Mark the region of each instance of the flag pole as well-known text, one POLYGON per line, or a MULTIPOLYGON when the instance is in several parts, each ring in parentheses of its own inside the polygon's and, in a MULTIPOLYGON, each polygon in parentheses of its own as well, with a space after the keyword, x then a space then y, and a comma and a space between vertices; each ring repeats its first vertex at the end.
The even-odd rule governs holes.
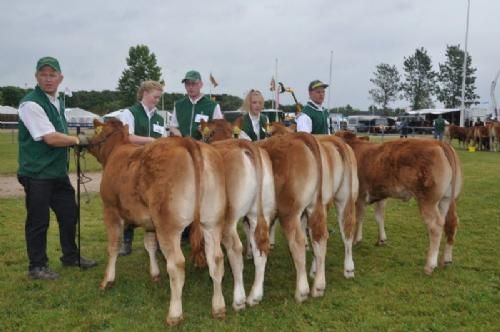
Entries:
POLYGON ((279 110, 279 87, 278 68, 278 58, 276 58, 275 61, 275 88, 275 109, 279 110))
POLYGON ((332 65, 333 55, 333 51, 331 51, 330 54, 329 74, 329 86, 328 90, 327 107, 329 111, 331 107, 330 102, 330 101, 332 86, 332 65))

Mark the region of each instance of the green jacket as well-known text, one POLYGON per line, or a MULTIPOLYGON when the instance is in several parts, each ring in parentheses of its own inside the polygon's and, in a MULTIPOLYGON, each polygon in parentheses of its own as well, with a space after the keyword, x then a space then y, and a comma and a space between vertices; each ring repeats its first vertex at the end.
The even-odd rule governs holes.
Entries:
MULTIPOLYGON (((68 147, 54 147, 47 144, 42 140, 36 142, 32 137, 24 123, 20 120, 18 126, 18 160, 19 166, 17 175, 26 176, 38 179, 53 179, 65 177, 68 172, 68 147)), ((59 98, 60 111, 58 112, 56 107, 52 104, 46 94, 41 90, 38 85, 34 90, 26 95, 21 101, 21 104, 29 101, 34 102, 41 106, 45 113, 57 132, 68 134, 68 129, 64 113, 64 103, 59 98)))
POLYGON ((266 134, 265 129, 268 122, 268 119, 266 115, 262 114, 260 114, 259 120, 260 128, 258 137, 254 130, 251 119, 248 113, 247 113, 243 115, 242 130, 254 141, 260 140, 265 138, 266 134))
POLYGON ((129 108, 129 110, 132 114, 134 118, 134 134, 140 136, 157 138, 162 137, 162 133, 154 132, 154 125, 164 127, 164 118, 155 111, 152 117, 148 119, 145 109, 141 103, 138 103, 129 108))
POLYGON ((311 102, 308 102, 302 111, 302 112, 310 117, 312 122, 312 134, 328 134, 328 117, 329 115, 327 110, 323 108, 318 109, 316 105, 311 102))
POLYGON ((175 103, 175 108, 176 116, 182 136, 188 136, 198 140, 202 138, 201 134, 198 129, 199 122, 195 122, 197 115, 204 115, 208 116, 208 120, 212 120, 215 108, 217 104, 207 96, 204 96, 193 105, 188 95, 175 103))
POLYGON ((434 128, 437 133, 441 133, 444 132, 445 124, 445 122, 443 118, 437 118, 434 122, 434 128))

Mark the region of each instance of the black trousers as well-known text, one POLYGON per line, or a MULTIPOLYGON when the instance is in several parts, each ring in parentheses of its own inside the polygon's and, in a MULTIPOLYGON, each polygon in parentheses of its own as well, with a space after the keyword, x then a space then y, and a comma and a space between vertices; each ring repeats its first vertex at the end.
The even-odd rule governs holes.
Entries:
POLYGON ((46 266, 48 262, 46 250, 47 246, 47 232, 49 227, 50 209, 54 210, 59 227, 59 238, 62 251, 61 261, 66 262, 71 262, 78 258, 78 250, 75 241, 77 217, 77 210, 75 198, 75 191, 71 184, 68 176, 63 178, 44 180, 36 179, 22 176, 18 176, 18 180, 23 186, 26 194, 25 203, 27 214, 25 228, 25 233, 29 263, 29 269, 46 266))

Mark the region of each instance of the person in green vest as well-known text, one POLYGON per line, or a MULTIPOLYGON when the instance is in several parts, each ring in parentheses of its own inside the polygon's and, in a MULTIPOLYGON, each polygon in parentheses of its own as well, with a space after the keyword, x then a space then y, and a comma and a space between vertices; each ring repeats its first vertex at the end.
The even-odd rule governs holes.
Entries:
POLYGON ((252 89, 246 96, 241 108, 245 112, 242 117, 241 127, 239 138, 254 141, 260 140, 266 138, 266 131, 269 121, 266 115, 261 113, 264 106, 264 98, 260 91, 252 89))
MULTIPOLYGON (((185 87, 186 92, 186 96, 175 102, 172 116, 170 124, 170 134, 174 136, 191 137, 200 141, 202 137, 199 128, 201 120, 208 121, 214 119, 224 119, 219 105, 201 92, 203 85, 202 79, 200 73, 194 70, 190 70, 185 75, 182 81, 185 87)), ((184 231, 182 235, 182 240, 187 242, 189 237, 190 227, 188 226, 184 231)))
POLYGON ((329 113, 322 105, 325 97, 325 89, 329 86, 319 80, 315 80, 310 83, 308 89, 310 98, 300 114, 296 118, 298 132, 305 132, 313 134, 330 134, 328 125, 329 113))
POLYGON ((445 122, 441 114, 440 114, 436 120, 435 118, 434 125, 434 138, 439 140, 442 141, 445 127, 445 122))
POLYGON ((201 120, 208 121, 214 119, 224 119, 219 105, 201 92, 203 85, 201 76, 198 71, 192 70, 187 72, 182 82, 188 95, 175 102, 174 108, 170 125, 170 133, 175 136, 192 137, 198 141, 202 138, 199 128, 201 120))
POLYGON ((19 167, 17 173, 18 180, 25 190, 25 206, 27 213, 25 228, 25 236, 29 261, 28 276, 33 279, 53 280, 58 278, 59 274, 51 269, 48 264, 49 260, 47 256, 47 235, 50 219, 50 208, 55 213, 59 228, 59 237, 62 254, 60 258, 63 266, 79 266, 83 268, 89 268, 98 264, 94 261, 77 255, 79 252, 75 241, 77 217, 77 208, 75 198, 75 191, 68 177, 69 151, 68 147, 77 145, 84 146, 89 143, 84 136, 78 137, 68 135, 68 128, 64 113, 64 102, 56 97, 58 88, 63 78, 58 60, 52 57, 43 57, 37 61, 35 76, 37 84, 34 90, 30 92, 21 100, 19 108, 18 139, 18 159, 19 167))
MULTIPOLYGON (((162 116, 158 114, 156 106, 160 99, 163 92, 163 86, 160 82, 150 80, 142 82, 138 90, 137 95, 138 103, 123 111, 120 115, 121 122, 129 126, 129 141, 134 144, 138 144, 142 145, 152 142, 157 138, 164 137, 166 132, 164 120, 162 116)), ((131 254, 135 226, 128 224, 124 228, 122 244, 118 254, 121 256, 126 256, 131 254)))

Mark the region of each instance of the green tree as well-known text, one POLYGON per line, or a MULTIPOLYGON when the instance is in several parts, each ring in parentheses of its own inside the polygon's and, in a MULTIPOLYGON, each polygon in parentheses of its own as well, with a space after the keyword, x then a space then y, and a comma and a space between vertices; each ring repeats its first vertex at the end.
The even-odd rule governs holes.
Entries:
POLYGON ((0 105, 3 105, 4 101, 2 92, 0 89, 0 105))
POLYGON ((372 74, 374 74, 374 78, 370 78, 370 82, 374 84, 377 87, 369 90, 369 94, 371 95, 374 102, 382 106, 383 110, 387 110, 387 107, 390 102, 396 100, 399 94, 400 88, 400 75, 396 67, 397 66, 386 64, 387 63, 382 63, 376 66, 376 71, 372 74))
POLYGON ((128 67, 123 71, 118 84, 118 90, 122 93, 124 102, 128 105, 133 104, 136 100, 136 96, 137 90, 141 83, 146 80, 154 80, 164 83, 161 77, 161 68, 158 66, 155 54, 151 52, 147 46, 143 45, 138 45, 129 49, 129 56, 126 60, 128 67))
POLYGON ((11 86, 1 87, 0 92, 2 93, 3 103, 1 103, 7 106, 18 107, 20 101, 29 90, 27 90, 17 87, 11 86))
POLYGON ((420 49, 416 49, 415 54, 405 59, 403 64, 404 72, 404 80, 401 86, 404 96, 409 102, 413 110, 433 107, 432 97, 436 89, 436 74, 432 69, 432 64, 431 59, 424 48, 422 46, 420 49))
MULTIPOLYGON (((438 84, 437 95, 438 100, 442 102, 446 108, 455 108, 461 106, 461 100, 463 72, 464 51, 460 49, 459 45, 448 45, 446 51, 446 60, 444 64, 439 64, 438 84)), ((476 87, 475 86, 476 77, 474 75, 476 68, 473 68, 471 64, 471 56, 467 54, 465 90, 465 104, 469 106, 473 103, 477 105, 479 96, 475 94, 476 87)))

